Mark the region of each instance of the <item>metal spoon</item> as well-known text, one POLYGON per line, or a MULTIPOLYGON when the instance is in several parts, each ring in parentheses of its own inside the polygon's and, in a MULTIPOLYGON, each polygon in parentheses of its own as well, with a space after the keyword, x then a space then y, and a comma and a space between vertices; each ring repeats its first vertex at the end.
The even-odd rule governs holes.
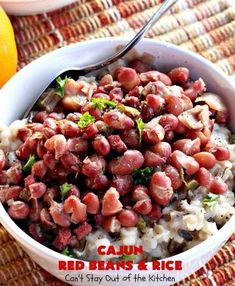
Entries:
POLYGON ((143 38, 145 34, 163 15, 166 12, 178 1, 176 0, 165 0, 163 4, 159 7, 149 20, 140 30, 133 38, 129 43, 116 53, 108 58, 105 59, 95 64, 89 66, 83 67, 74 67, 61 71, 50 84, 45 87, 43 92, 39 96, 29 107, 25 113, 23 117, 24 118, 28 117, 31 111, 33 111, 44 92, 50 87, 54 86, 56 78, 60 76, 62 79, 66 76, 74 78, 75 76, 84 75, 90 72, 98 70, 103 68, 111 64, 121 58, 125 55, 143 38))

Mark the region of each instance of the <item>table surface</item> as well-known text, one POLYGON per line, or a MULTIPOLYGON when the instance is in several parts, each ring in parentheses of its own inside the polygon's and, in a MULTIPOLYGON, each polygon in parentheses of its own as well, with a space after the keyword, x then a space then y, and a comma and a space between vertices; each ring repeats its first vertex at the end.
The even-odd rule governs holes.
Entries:
MULTIPOLYGON (((149 18, 161 1, 157 0, 133 0, 129 1, 111 0, 79 0, 71 5, 56 11, 39 15, 20 17, 10 17, 15 31, 19 57, 19 69, 40 56, 54 49, 76 42, 91 39, 110 36, 132 36, 149 18)), ((147 35, 147 37, 176 44, 200 54, 215 64, 235 81, 235 7, 227 4, 235 1, 225 0, 181 0, 151 30, 147 35)), ((44 285, 64 285, 64 283, 57 280, 34 263, 24 252, 16 242, 9 235, 4 228, 0 226, 0 285, 5 286, 13 285, 17 286, 44 285)), ((177 285, 192 286, 212 286, 216 285, 235 286, 235 235, 233 235, 223 248, 205 266, 177 285)))

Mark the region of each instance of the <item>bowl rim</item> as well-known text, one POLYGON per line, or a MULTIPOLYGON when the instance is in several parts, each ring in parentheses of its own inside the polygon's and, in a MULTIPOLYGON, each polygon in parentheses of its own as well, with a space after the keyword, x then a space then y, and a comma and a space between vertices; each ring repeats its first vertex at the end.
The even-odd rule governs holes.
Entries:
MULTIPOLYGON (((46 256, 50 260, 77 260, 74 258, 70 258, 43 245, 35 240, 25 232, 12 220, 3 206, 0 202, 0 222, 13 237, 22 244, 34 249, 35 253, 42 253, 38 256, 46 256)), ((111 41, 113 45, 125 44, 129 39, 126 37, 106 37, 108 38, 95 39, 72 44, 55 50, 48 53, 33 61, 24 67, 5 84, 0 92, 5 92, 9 87, 11 90, 11 86, 15 78, 21 76, 21 72, 30 69, 35 66, 40 62, 46 62, 46 60, 52 56, 55 57, 61 53, 66 54, 70 50, 81 46, 85 46, 95 42, 102 44, 104 42, 111 41)), ((160 260, 182 260, 183 262, 189 258, 193 261, 193 258, 198 258, 199 253, 203 253, 205 249, 212 249, 213 241, 223 234, 230 233, 232 228, 234 230, 235 220, 235 215, 233 215, 225 225, 212 236, 195 246, 179 254, 162 259, 160 260)), ((184 48, 176 46, 176 45, 155 40, 156 39, 143 39, 142 42, 146 42, 156 46, 160 46, 168 48, 185 55, 185 57, 193 58, 202 64, 213 70, 213 73, 217 74, 229 87, 235 91, 235 85, 226 74, 206 59, 199 55, 184 48)), ((84 261, 85 266, 84 270, 88 270, 88 261, 84 261)), ((134 264, 133 271, 138 271, 136 263, 134 264)), ((154 270, 148 270, 145 272, 151 272, 154 270)), ((150 264, 151 262, 146 263, 150 264)))

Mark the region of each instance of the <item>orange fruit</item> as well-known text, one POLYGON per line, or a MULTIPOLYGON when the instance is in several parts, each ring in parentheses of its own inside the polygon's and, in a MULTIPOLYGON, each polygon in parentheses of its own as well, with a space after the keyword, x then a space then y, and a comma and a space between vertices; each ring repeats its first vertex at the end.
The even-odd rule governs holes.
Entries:
POLYGON ((11 76, 15 74, 17 66, 17 52, 15 40, 14 33, 12 26, 9 19, 2 8, 0 6, 0 87, 4 86, 3 85, 11 76))

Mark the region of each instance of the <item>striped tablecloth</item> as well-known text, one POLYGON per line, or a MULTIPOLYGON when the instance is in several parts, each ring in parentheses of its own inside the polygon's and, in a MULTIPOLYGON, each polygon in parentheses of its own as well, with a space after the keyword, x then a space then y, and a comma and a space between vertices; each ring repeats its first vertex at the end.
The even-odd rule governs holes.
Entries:
MULTIPOLYGON (((132 36, 147 21, 161 1, 157 0, 79 0, 73 4, 57 11, 35 16, 19 17, 10 17, 15 30, 19 56, 19 69, 38 57, 54 49, 76 42, 91 39, 110 36, 132 36)), ((235 0, 180 0, 166 16, 165 16, 152 28, 147 37, 176 44, 200 54, 214 63, 235 81, 235 6, 229 5, 229 2, 235 5, 235 0)), ((0 285, 4 286, 57 285, 64 285, 64 283, 57 280, 36 265, 9 235, 4 228, 0 226, 0 285)), ((235 234, 220 251, 201 269, 177 285, 194 286, 212 286, 216 285, 235 286, 235 234)))

